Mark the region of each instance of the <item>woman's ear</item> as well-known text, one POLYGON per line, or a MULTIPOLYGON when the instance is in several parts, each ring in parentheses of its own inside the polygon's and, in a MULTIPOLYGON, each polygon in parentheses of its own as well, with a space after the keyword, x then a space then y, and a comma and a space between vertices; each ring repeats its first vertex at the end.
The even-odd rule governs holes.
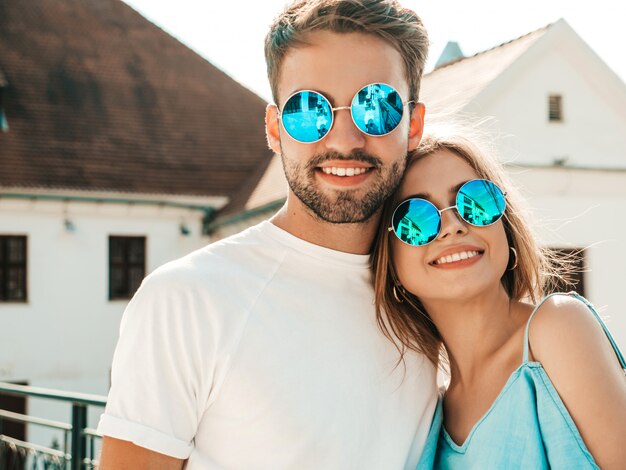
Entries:
POLYGON ((275 153, 280 155, 282 152, 280 140, 278 110, 276 105, 272 104, 268 104, 266 108, 265 123, 266 135, 269 147, 275 153))
POLYGON ((415 150, 418 146, 422 138, 424 125, 425 107, 423 103, 418 102, 415 105, 411 114, 410 120, 409 139, 408 146, 408 150, 411 151, 415 150))

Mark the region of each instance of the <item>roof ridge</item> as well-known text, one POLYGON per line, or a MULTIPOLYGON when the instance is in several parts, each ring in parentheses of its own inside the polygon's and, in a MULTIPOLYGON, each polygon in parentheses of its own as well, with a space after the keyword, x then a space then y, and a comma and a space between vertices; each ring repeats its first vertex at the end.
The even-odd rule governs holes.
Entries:
POLYGON ((470 56, 462 57, 446 63, 434 69, 426 75, 428 75, 434 72, 466 60, 471 59, 507 45, 520 40, 526 37, 539 32, 543 30, 546 30, 552 26, 556 23, 556 21, 547 24, 541 27, 517 37, 504 42, 487 49, 477 52, 470 56))

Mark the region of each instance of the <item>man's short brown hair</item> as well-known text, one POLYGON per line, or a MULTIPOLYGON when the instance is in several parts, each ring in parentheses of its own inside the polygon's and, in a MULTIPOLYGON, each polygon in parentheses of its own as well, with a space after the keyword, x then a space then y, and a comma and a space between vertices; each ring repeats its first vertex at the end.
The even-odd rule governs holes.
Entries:
POLYGON ((268 74, 274 101, 278 105, 278 83, 282 61, 290 48, 306 45, 306 35, 316 31, 329 31, 339 33, 359 32, 378 36, 390 44, 399 51, 404 61, 407 80, 409 84, 409 100, 417 101, 419 92, 421 78, 427 57, 428 47, 427 33, 419 17, 411 10, 403 7, 395 0, 298 0, 290 5, 275 19, 265 40, 265 52, 268 74))

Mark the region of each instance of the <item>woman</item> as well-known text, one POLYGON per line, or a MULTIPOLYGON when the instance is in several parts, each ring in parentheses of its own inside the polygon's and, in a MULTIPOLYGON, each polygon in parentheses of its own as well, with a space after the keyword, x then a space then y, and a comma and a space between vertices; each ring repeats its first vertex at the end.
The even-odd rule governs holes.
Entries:
POLYGON ((520 205, 500 166, 461 137, 427 137, 409 161, 404 179, 394 200, 387 205, 373 255, 379 323, 388 336, 401 340, 401 347, 421 351, 436 365, 447 359, 450 381, 440 399, 418 468, 490 468, 585 468, 626 469, 626 445, 621 441, 626 432, 626 363, 592 306, 574 293, 543 297, 548 281, 556 276, 558 263, 538 247, 520 210, 520 205))

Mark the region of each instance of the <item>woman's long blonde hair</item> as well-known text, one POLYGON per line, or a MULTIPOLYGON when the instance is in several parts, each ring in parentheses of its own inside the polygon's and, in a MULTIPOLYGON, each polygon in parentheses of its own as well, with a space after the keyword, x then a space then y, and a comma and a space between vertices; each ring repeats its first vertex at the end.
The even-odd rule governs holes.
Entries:
MULTIPOLYGON (((514 269, 508 268, 500 280, 512 302, 527 299, 534 303, 562 277, 561 273, 568 263, 559 259, 549 250, 539 246, 531 230, 526 218, 522 200, 508 179, 501 164, 459 132, 449 134, 431 134, 424 137, 418 148, 408 158, 406 170, 422 159, 438 151, 447 150, 458 156, 470 165, 480 178, 494 182, 506 192, 507 207, 502 219, 509 247, 515 248, 517 261, 514 269)), ((388 229, 391 224, 392 213, 399 201, 397 192, 384 205, 380 226, 374 242, 371 263, 374 276, 376 313, 379 325, 385 335, 396 344, 403 356, 407 349, 422 353, 434 364, 438 365, 442 356, 442 338, 419 299, 401 286, 392 261, 392 234, 388 229)), ((513 254, 508 262, 511 268, 515 261, 513 254)))

